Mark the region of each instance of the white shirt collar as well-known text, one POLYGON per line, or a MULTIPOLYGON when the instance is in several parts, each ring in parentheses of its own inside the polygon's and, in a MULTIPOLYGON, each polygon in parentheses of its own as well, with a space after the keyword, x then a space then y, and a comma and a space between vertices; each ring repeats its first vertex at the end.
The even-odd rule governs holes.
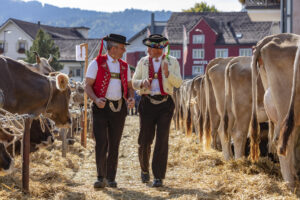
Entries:
MULTIPOLYGON (((114 60, 107 52, 107 57, 109 62, 113 62, 114 60)), ((116 60, 117 62, 119 61, 117 60, 116 60)))
MULTIPOLYGON (((161 62, 163 55, 162 55, 159 57, 158 58, 159 61, 157 62, 161 62)), ((153 59, 155 63, 156 58, 153 58, 153 59)))

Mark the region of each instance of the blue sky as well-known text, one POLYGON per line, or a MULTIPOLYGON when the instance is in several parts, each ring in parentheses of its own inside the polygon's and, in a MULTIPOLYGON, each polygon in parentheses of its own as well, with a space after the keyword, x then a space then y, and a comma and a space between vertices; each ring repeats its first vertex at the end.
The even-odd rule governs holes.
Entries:
MULTIPOLYGON (((77 8, 88 10, 103 11, 108 12, 121 11, 132 8, 152 11, 161 10, 171 11, 178 12, 182 11, 182 9, 187 9, 193 7, 197 3, 202 1, 188 0, 35 0, 44 4, 45 3, 53 5, 60 7, 64 7, 77 8)), ((223 11, 240 11, 242 7, 238 0, 202 0, 210 5, 214 5, 218 10, 223 11)), ((23 1, 33 1, 31 0, 20 0, 23 1)))

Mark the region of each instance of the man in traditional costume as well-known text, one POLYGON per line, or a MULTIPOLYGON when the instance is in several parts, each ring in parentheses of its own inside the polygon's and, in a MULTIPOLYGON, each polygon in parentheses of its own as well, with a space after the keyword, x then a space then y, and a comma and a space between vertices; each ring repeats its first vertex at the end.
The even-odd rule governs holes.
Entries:
POLYGON ((117 187, 117 183, 115 180, 117 170, 119 146, 127 113, 126 101, 129 108, 134 107, 134 91, 131 82, 131 73, 127 63, 121 59, 126 50, 124 45, 129 45, 126 41, 126 37, 116 34, 110 34, 102 39, 99 55, 89 64, 86 75, 85 86, 85 91, 92 100, 93 102, 92 108, 93 114, 93 131, 96 143, 95 148, 97 172, 98 175, 97 180, 94 184, 94 188, 104 188, 106 185, 110 187, 117 187), (103 43, 104 39, 107 43, 107 54, 102 55, 103 43))
POLYGON ((139 94, 142 95, 141 98, 138 110, 140 114, 140 131, 138 141, 139 146, 138 151, 141 170, 141 178, 143 183, 147 183, 150 179, 149 170, 149 162, 151 150, 151 145, 156 133, 156 139, 152 163, 152 170, 154 177, 152 187, 161 187, 163 184, 163 180, 165 177, 168 155, 168 143, 171 120, 175 106, 172 97, 174 87, 180 87, 182 80, 180 73, 180 67, 176 58, 168 55, 163 54, 163 50, 168 44, 168 40, 160 34, 154 34, 143 40, 144 45, 148 46, 148 56, 141 58, 136 68, 132 81, 134 89, 139 90, 139 94))

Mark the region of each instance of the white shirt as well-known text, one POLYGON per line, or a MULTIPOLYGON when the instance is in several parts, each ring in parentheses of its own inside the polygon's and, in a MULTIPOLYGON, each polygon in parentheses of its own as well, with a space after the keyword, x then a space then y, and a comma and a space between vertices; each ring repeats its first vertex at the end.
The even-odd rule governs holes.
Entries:
MULTIPOLYGON (((108 87, 107 92, 105 97, 110 100, 116 101, 122 98, 122 89, 121 80, 119 79, 115 79, 111 78, 108 87)), ((96 60, 93 60, 89 65, 86 73, 86 77, 94 79, 96 79, 96 77, 98 69, 98 65, 96 60)), ((109 71, 115 73, 120 73, 120 65, 117 59, 115 63, 113 63, 113 58, 111 57, 107 54, 107 64, 109 68, 109 71)), ((129 67, 128 65, 128 70, 127 81, 131 81, 131 72, 129 67)))
MULTIPOLYGON (((157 79, 153 79, 151 85, 151 95, 157 95, 161 94, 160 88, 159 85, 159 80, 157 79)), ((159 70, 161 64, 162 58, 162 57, 161 55, 158 59, 158 62, 155 61, 156 58, 152 58, 154 68, 154 72, 157 73, 159 70)))

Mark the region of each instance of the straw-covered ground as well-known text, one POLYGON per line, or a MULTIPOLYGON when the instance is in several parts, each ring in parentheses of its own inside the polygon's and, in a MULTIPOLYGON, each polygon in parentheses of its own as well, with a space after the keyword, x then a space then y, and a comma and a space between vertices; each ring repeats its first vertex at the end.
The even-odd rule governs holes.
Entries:
POLYGON ((77 143, 73 146, 69 146, 69 151, 66 158, 62 158, 61 153, 61 141, 56 141, 53 147, 31 154, 30 173, 30 195, 23 195, 21 191, 21 162, 20 158, 16 158, 16 171, 11 175, 0 178, 0 199, 68 199, 72 200, 81 199, 189 199, 296 199, 300 197, 299 187, 294 191, 289 191, 282 181, 278 164, 274 164, 267 159, 261 159, 259 163, 252 165, 247 159, 227 162, 223 160, 221 153, 216 151, 204 152, 196 137, 186 138, 182 133, 176 133, 173 128, 170 134, 169 149, 169 157, 167 175, 162 188, 152 188, 150 183, 147 185, 141 183, 140 178, 140 172, 137 154, 138 117, 127 116, 125 128, 121 142, 117 177, 118 189, 107 188, 100 190, 94 190, 93 184, 96 179, 96 170, 94 158, 94 141, 88 138, 88 148, 84 149, 77 143))

